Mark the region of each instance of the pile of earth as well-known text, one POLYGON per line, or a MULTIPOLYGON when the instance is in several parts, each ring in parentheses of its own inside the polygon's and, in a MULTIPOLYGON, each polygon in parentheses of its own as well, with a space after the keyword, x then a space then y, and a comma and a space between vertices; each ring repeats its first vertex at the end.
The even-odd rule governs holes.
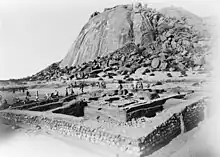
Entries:
POLYGON ((98 73, 103 72, 111 78, 115 75, 120 74, 124 75, 134 73, 139 67, 146 67, 145 73, 152 71, 181 71, 205 69, 210 69, 208 62, 211 51, 210 40, 211 36, 206 33, 201 33, 201 31, 188 22, 187 23, 189 16, 185 17, 170 17, 145 5, 143 6, 139 3, 134 5, 121 5, 111 8, 105 9, 103 13, 94 12, 86 25, 82 29, 79 35, 65 58, 61 62, 55 63, 30 78, 32 80, 55 80, 59 78, 81 78, 98 77, 98 73))

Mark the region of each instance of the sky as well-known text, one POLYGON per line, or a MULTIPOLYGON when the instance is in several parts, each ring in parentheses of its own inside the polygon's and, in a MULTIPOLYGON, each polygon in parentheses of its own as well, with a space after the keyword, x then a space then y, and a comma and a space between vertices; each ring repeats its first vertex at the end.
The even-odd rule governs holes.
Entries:
MULTIPOLYGON (((78 35, 83 26, 88 20, 91 14, 95 11, 103 12, 104 8, 112 7, 119 4, 130 4, 136 0, 56 0, 0 0, 0 80, 4 79, 19 78, 29 76, 38 72, 53 63, 59 61, 64 58, 70 47, 78 35)), ((217 4, 218 0, 142 0, 141 2, 147 3, 151 7, 158 9, 164 7, 174 5, 172 6, 182 7, 187 10, 200 16, 210 16, 218 13, 217 4)))

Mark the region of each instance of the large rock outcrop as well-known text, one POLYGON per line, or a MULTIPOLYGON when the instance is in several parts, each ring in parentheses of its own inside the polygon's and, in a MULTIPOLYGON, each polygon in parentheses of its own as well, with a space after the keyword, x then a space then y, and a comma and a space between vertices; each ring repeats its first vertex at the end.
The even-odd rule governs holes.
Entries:
MULTIPOLYGON (((104 72, 106 76, 112 78, 112 75, 105 73, 108 71, 112 71, 124 75, 129 75, 135 72, 138 68, 143 67, 147 68, 143 74, 149 71, 179 71, 183 72, 187 70, 211 70, 210 61, 212 52, 213 42, 215 38, 211 38, 212 34, 207 29, 207 24, 199 26, 196 24, 205 22, 195 15, 183 10, 178 11, 178 8, 173 8, 160 11, 160 12, 142 5, 139 2, 136 6, 128 5, 123 5, 112 8, 105 9, 103 13, 95 12, 91 15, 89 22, 84 26, 79 35, 66 56, 61 62, 55 63, 30 78, 33 80, 55 80, 63 77, 72 79, 73 78, 81 79, 80 78, 98 77, 97 73, 104 72), (171 12, 173 12, 173 17, 165 16, 171 12)), ((212 28, 209 22, 209 27, 212 28)))
POLYGON ((151 43, 154 39, 153 34, 153 28, 146 14, 148 9, 142 7, 139 3, 134 6, 132 5, 123 5, 117 6, 113 8, 105 9, 105 11, 101 13, 95 12, 88 21, 82 29, 77 38, 73 44, 65 57, 61 62, 60 67, 70 66, 74 66, 94 59, 99 56, 103 56, 120 48, 128 42, 135 42, 136 44, 141 43, 144 45, 151 43))

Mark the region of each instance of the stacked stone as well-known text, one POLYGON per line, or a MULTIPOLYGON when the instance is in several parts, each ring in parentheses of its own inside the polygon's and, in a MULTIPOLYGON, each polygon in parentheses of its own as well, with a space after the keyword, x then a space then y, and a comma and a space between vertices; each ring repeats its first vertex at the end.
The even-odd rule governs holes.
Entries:
MULTIPOLYGON (((53 119, 41 116, 30 116, 22 114, 17 114, 6 112, 0 112, 0 116, 6 119, 19 123, 30 124, 28 125, 38 126, 57 132, 66 136, 75 136, 80 139, 87 140, 93 143, 104 145, 108 145, 112 147, 119 148, 119 149, 128 153, 135 154, 139 156, 146 156, 154 152, 169 143, 170 141, 181 133, 181 117, 183 117, 183 121, 185 130, 185 132, 188 131, 197 125, 204 118, 200 115, 203 115, 204 106, 207 102, 205 100, 201 100, 189 106, 185 109, 179 113, 174 114, 166 121, 159 126, 148 135, 137 139, 133 139, 119 135, 114 135, 116 134, 109 133, 102 129, 97 128, 95 129, 84 125, 82 121, 77 121, 69 122, 62 120, 53 119)), ((130 126, 128 127, 134 126, 138 123, 146 123, 146 119, 141 118, 130 122, 123 123, 119 123, 116 125, 121 126, 130 126)))
POLYGON ((176 114, 172 115, 167 121, 159 126, 151 133, 146 136, 146 138, 141 138, 138 140, 142 142, 139 143, 140 148, 142 152, 141 156, 146 156, 156 151, 170 142, 170 141, 181 133, 180 123, 180 119, 178 115, 176 114))
POLYGON ((40 127, 48 129, 52 131, 57 132, 66 136, 75 136, 81 139, 90 141, 90 142, 104 145, 108 145, 112 147, 118 148, 118 147, 122 150, 127 152, 128 153, 137 154, 138 152, 138 146, 136 141, 135 143, 135 140, 125 137, 119 135, 115 135, 98 129, 93 129, 89 127, 85 126, 81 123, 75 124, 70 123, 63 120, 58 120, 47 118, 48 117, 29 116, 21 114, 5 113, 1 113, 2 117, 19 123, 28 124, 32 126, 40 126, 40 127))
POLYGON ((191 104, 192 105, 186 107, 183 111, 182 113, 183 117, 184 126, 185 130, 185 132, 189 131, 196 127, 197 127, 198 123, 203 120, 204 120, 204 109, 205 101, 203 100, 197 103, 191 104))

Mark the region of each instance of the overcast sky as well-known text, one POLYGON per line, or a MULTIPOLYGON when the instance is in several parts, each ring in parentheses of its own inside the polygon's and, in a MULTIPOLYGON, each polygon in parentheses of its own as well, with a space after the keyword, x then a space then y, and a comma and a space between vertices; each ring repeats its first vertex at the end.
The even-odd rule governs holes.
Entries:
MULTIPOLYGON (((18 78, 31 75, 43 69, 50 64, 61 60, 66 54, 71 45, 76 38, 82 27, 88 20, 91 14, 95 11, 103 11, 104 8, 112 7, 119 4, 128 4, 132 2, 132 0, 57 0, 0 0, 0 79, 18 78)), ((182 1, 174 0, 142 0, 142 2, 148 3, 150 7, 159 9, 160 8, 173 5, 174 6, 181 7, 194 13, 201 16, 209 16, 218 13, 216 2, 219 0, 186 0, 182 1)))

